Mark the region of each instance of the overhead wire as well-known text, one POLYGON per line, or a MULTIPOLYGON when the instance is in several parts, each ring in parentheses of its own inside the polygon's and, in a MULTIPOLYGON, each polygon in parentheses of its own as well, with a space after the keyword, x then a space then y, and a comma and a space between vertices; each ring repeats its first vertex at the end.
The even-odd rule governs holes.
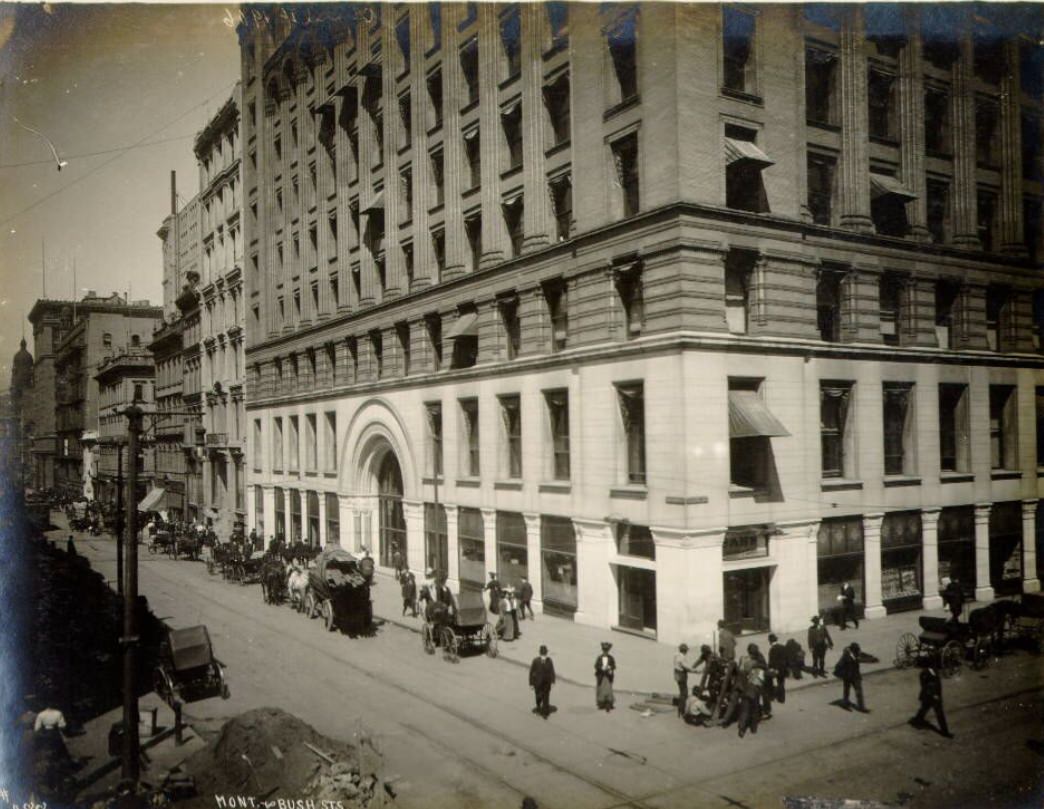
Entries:
MULTIPOLYGON (((98 156, 154 146, 195 137, 195 132, 139 144, 132 144, 96 151, 63 156, 69 160, 98 156)), ((45 159, 18 163, 0 164, 0 170, 4 169, 25 167, 53 163, 53 159, 45 159)))
POLYGON ((156 129, 131 144, 125 149, 74 179, 62 187, 44 196, 1 220, 0 226, 4 226, 100 171, 119 159, 131 149, 142 145, 158 134, 189 115, 197 109, 209 103, 215 98, 228 92, 238 79, 224 85, 217 91, 156 129))

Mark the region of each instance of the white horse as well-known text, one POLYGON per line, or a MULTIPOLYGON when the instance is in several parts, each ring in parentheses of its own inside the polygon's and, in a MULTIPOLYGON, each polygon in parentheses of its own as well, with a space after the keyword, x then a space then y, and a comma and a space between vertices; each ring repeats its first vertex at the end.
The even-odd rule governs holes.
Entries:
POLYGON ((308 577, 307 570, 301 565, 300 561, 295 559, 291 564, 287 579, 287 589, 291 606, 299 612, 304 609, 305 595, 308 584, 308 577))

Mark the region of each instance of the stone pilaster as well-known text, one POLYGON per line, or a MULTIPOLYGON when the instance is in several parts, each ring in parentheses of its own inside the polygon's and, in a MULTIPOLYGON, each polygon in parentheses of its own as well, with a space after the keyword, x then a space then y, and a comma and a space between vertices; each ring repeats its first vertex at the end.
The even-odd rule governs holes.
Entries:
POLYGON ((483 519, 485 564, 487 572, 496 572, 499 568, 499 559, 497 551, 496 509, 484 507, 480 509, 483 519))
POLYGON ((533 589, 532 605, 535 612, 542 612, 542 578, 541 571, 542 567, 541 552, 541 517, 539 513, 523 513, 526 526, 528 579, 533 589))
MULTIPOLYGON (((400 186, 398 148, 401 119, 396 91, 396 79, 402 63, 401 53, 395 41, 395 18, 398 12, 397 6, 390 4, 382 4, 382 26, 385 33, 382 44, 383 58, 382 80, 384 137, 383 150, 384 178, 384 240, 385 286, 381 300, 393 298, 401 295, 405 284, 403 260, 399 240, 399 226, 402 219, 404 201, 400 186)), ((411 52, 421 49, 419 43, 414 43, 411 52)))
POLYGON ((347 550, 357 553, 361 552, 361 541, 356 531, 354 502, 352 496, 339 494, 338 498, 340 533, 338 543, 347 550))
POLYGON ((844 277, 841 283, 841 325, 840 334, 842 342, 881 342, 879 311, 879 298, 880 268, 866 264, 856 264, 844 277))
POLYGON ((265 548, 268 548, 275 533, 274 489, 273 485, 269 484, 261 484, 262 490, 263 528, 265 532, 263 536, 265 548))
POLYGON ((900 170, 902 182, 917 197, 906 205, 907 217, 910 228, 910 237, 921 242, 929 242, 932 238, 927 228, 926 185, 924 170, 925 141, 924 110, 923 55, 920 27, 919 9, 914 8, 906 10, 907 40, 899 56, 899 94, 900 170))
POLYGON ((935 347, 937 343, 935 331, 935 283, 933 279, 914 277, 905 283, 902 293, 903 297, 904 314, 900 339, 902 346, 920 346, 935 347))
POLYGON ((447 540, 448 568, 447 573, 448 583, 452 590, 459 592, 459 514, 457 505, 445 505, 447 540))
POLYGON ((464 177, 467 169, 460 128, 461 88, 463 80, 459 57, 458 26, 464 5, 456 3, 442 4, 443 59, 442 64, 443 88, 443 140, 445 217, 444 221, 446 262, 443 277, 448 280, 461 275, 465 272, 468 247, 465 235, 463 214, 460 202, 464 186, 464 177))
POLYGON ((1036 518, 1038 503, 1037 499, 1022 500, 1023 531, 1022 536, 1022 592, 1037 592, 1041 591, 1041 585, 1037 572, 1036 543, 1036 518))
POLYGON ((976 577, 974 598, 978 601, 991 601, 995 594, 990 582, 990 553, 989 528, 991 504, 975 504, 974 518, 975 522, 975 563, 976 577))
POLYGON ((508 254, 508 238, 499 197, 501 164, 500 157, 502 137, 498 99, 499 59, 500 45, 496 4, 483 3, 478 5, 478 44, 481 172, 482 250, 480 266, 484 268, 500 263, 508 254))
POLYGON ((845 9, 840 35, 841 53, 840 75, 841 91, 842 147, 839 166, 840 222, 842 227, 859 232, 869 233, 873 231, 870 208, 867 73, 867 63, 864 47, 864 33, 863 12, 859 6, 853 4, 845 9))
POLYGON ((951 114, 954 157, 954 178, 952 203, 953 245, 978 250, 981 246, 977 233, 977 202, 974 79, 973 75, 974 51, 970 32, 964 31, 960 43, 960 54, 952 68, 951 114))
POLYGON ((576 544, 578 579, 578 604, 574 619, 575 623, 604 627, 617 623, 617 596, 612 575, 610 561, 615 550, 610 525, 600 520, 573 519, 576 536, 576 544))
POLYGON ((750 316, 748 320, 748 333, 754 335, 816 339, 818 335, 817 316, 815 305, 816 281, 815 265, 807 256, 763 250, 753 270, 750 291, 750 316))
POLYGON ((424 62, 428 9, 424 4, 409 7, 411 49, 410 68, 411 100, 413 209, 410 217, 413 225, 413 282, 408 290, 405 286, 408 282, 404 279, 404 292, 427 287, 438 279, 430 233, 428 208, 434 205, 435 199, 430 158, 428 151, 427 114, 428 101, 424 69, 424 62))
POLYGON ((999 350, 1007 352, 1035 352, 1033 337, 1035 326, 1033 318, 1033 292, 1029 290, 1013 290, 1008 307, 1008 314, 1002 326, 999 350))
POLYGON ((960 289, 958 297, 954 304, 955 317, 952 328, 957 330, 955 346, 958 350, 977 349, 984 350, 988 347, 986 324, 986 286, 979 284, 963 284, 960 289))
POLYGON ((406 527, 407 541, 406 556, 409 569, 415 572, 423 572, 425 568, 424 515, 423 503, 419 501, 413 501, 403 500, 403 510, 406 527))
POLYGON ((938 527, 941 510, 937 507, 925 508, 921 513, 922 525, 922 569, 923 573, 922 590, 922 610, 938 609, 943 606, 943 601, 939 593, 938 553, 938 527))
MULTIPOLYGON (((318 494, 318 516, 319 524, 318 539, 320 547, 325 547, 330 539, 327 535, 327 513, 325 493, 321 491, 318 494)), ((333 538, 336 544, 337 538, 333 538)))
POLYGON ((551 244, 554 229, 550 201, 545 178, 544 134, 545 114, 542 101, 543 83, 542 35, 546 21, 546 8, 540 3, 525 3, 520 5, 521 25, 521 58, 523 163, 524 167, 523 252, 536 250, 551 244))
POLYGON ((1022 205, 1023 171, 1022 167, 1020 81, 1018 41, 1013 39, 1004 45, 1006 68, 1001 82, 1000 103, 1000 123, 999 130, 1001 162, 1001 187, 998 202, 999 242, 1001 251, 1010 255, 1023 256, 1027 254, 1023 238, 1023 209, 1022 205))
POLYGON ((724 249, 718 244, 705 242, 679 253, 660 253, 642 262, 643 293, 647 331, 652 332, 682 329, 697 329, 703 331, 726 331, 726 324, 721 312, 724 298, 724 249))
POLYGON ((542 288, 538 286, 519 291, 518 315, 520 322, 520 356, 530 356, 545 353, 550 347, 550 327, 548 311, 542 288))
POLYGON ((503 329, 497 300, 477 301, 478 321, 478 354, 476 362, 479 364, 498 361, 503 358, 501 333, 503 329))
POLYGON ((869 620, 882 617, 887 613, 882 602, 881 577, 882 573, 881 562, 881 528, 884 515, 880 513, 864 515, 863 520, 864 550, 864 578, 865 582, 864 603, 864 610, 865 618, 869 620))

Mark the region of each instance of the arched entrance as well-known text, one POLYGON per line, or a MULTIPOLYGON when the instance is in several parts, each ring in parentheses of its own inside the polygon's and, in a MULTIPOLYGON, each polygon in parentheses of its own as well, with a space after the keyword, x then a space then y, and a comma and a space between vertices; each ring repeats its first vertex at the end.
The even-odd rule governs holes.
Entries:
POLYGON ((406 566, 407 554, 407 535, 403 509, 403 484, 401 470, 394 452, 387 451, 381 461, 377 473, 379 509, 379 557, 381 565, 387 567, 394 567, 400 558, 402 566, 406 566))

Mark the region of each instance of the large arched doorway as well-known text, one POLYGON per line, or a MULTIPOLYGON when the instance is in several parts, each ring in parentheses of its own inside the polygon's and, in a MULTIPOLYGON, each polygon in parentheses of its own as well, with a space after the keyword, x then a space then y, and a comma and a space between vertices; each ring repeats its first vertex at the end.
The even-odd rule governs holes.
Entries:
POLYGON ((403 509, 403 486, 401 470, 394 452, 388 450, 381 461, 377 475, 379 503, 379 557, 381 565, 387 567, 395 567, 399 559, 404 567, 407 562, 407 535, 403 509))

